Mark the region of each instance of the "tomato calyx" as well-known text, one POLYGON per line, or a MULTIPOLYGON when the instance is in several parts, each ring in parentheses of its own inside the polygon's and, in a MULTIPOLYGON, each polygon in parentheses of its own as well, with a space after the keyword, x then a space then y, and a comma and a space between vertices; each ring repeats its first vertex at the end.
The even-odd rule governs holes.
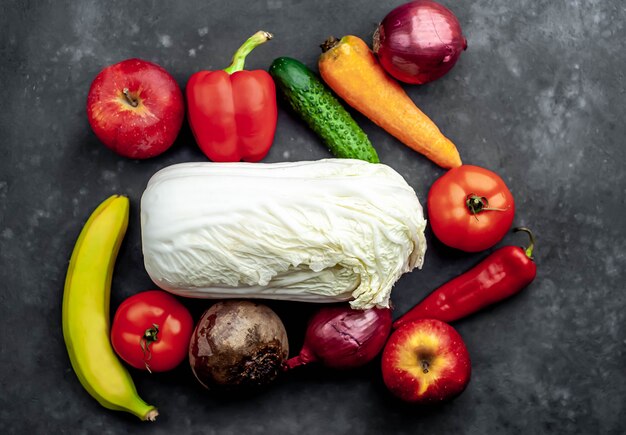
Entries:
POLYGON ((489 203, 487 198, 483 196, 479 196, 475 193, 471 193, 467 195, 465 203, 470 212, 473 214, 478 222, 477 214, 483 211, 506 211, 508 209, 499 208, 495 208, 489 207, 489 203))
POLYGON ((155 323, 153 323, 151 328, 146 329, 143 336, 140 339, 140 344, 144 357, 144 362, 145 366, 149 373, 153 373, 152 372, 148 363, 152 357, 152 351, 151 353, 150 345, 158 340, 159 326, 155 323))

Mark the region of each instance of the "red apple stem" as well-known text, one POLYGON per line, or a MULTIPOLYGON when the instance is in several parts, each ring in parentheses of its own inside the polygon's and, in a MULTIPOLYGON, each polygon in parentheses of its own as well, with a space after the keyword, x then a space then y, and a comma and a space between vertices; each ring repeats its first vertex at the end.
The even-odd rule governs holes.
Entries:
POLYGON ((429 373, 429 362, 427 361, 422 361, 421 364, 423 371, 424 375, 425 374, 429 373))
POLYGON ((127 102, 133 107, 137 107, 138 105, 138 101, 130 95, 130 92, 128 88, 124 88, 123 91, 123 93, 125 97, 127 102))

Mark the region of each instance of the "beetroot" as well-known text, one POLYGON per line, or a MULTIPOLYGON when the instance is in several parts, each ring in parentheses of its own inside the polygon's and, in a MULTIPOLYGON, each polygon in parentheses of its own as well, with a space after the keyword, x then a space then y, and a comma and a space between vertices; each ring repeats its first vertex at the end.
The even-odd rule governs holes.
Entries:
POLYGON ((208 388, 216 388, 241 389, 259 387, 270 383, 278 376, 289 352, 287 335, 283 324, 279 317, 267 306, 247 301, 233 301, 217 302, 203 314, 193 333, 189 349, 189 360, 194 374, 201 384, 208 388))

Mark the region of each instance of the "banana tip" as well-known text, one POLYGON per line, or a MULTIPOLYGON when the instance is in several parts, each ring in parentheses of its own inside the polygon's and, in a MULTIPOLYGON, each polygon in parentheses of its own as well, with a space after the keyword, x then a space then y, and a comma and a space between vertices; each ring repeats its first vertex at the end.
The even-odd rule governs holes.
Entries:
POLYGON ((155 422, 159 414, 157 409, 153 409, 149 411, 144 418, 145 421, 155 422))

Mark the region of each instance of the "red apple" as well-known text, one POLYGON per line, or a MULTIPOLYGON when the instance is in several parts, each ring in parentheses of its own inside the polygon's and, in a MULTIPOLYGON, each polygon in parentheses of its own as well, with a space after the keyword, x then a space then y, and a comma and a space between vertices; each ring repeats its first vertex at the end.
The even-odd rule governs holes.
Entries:
POLYGON ((395 331, 388 340, 382 355, 382 372, 384 383, 393 394, 404 401, 422 404, 433 404, 450 400, 463 392, 470 380, 471 366, 469 354, 461 337, 453 327, 441 321, 433 319, 421 319, 404 325, 395 331))
POLYGON ((88 120, 95 134, 108 148, 125 157, 143 159, 161 154, 171 146, 179 133, 184 117, 184 105, 182 93, 174 78, 164 69, 158 65, 141 59, 129 59, 106 67, 97 75, 90 87, 87 103, 88 120))

